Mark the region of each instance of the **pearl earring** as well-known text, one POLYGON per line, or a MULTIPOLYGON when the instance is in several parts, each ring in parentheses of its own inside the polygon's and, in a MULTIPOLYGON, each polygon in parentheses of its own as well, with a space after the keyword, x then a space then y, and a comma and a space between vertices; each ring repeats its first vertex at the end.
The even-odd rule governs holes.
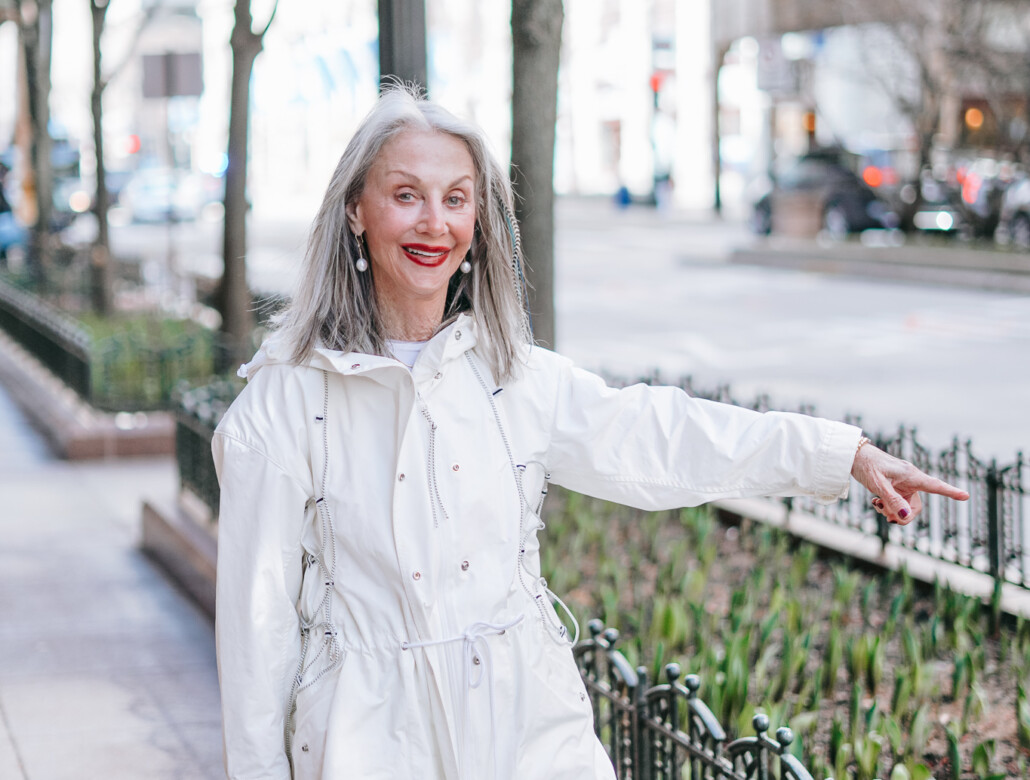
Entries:
POLYGON ((363 257, 362 250, 362 243, 360 235, 355 237, 358 253, 358 257, 355 262, 355 267, 358 272, 365 272, 368 268, 368 261, 363 257))
POLYGON ((467 274, 472 270, 472 266, 469 260, 465 259, 460 265, 459 268, 462 273, 467 274))

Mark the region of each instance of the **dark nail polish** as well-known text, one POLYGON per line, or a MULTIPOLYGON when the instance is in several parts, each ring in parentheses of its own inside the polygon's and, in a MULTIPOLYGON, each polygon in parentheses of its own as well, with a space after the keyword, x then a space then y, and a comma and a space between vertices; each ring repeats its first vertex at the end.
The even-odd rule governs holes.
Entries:
POLYGON ((907 518, 909 514, 909 510, 905 509, 901 509, 899 512, 899 517, 903 519, 907 518))

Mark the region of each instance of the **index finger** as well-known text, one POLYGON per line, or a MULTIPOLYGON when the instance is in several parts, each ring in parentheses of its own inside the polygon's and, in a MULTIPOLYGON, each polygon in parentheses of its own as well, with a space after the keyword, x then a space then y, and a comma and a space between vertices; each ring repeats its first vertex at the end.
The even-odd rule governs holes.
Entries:
POLYGON ((968 492, 934 477, 923 474, 914 487, 918 490, 922 492, 938 494, 955 500, 964 501, 969 499, 969 494, 968 492))

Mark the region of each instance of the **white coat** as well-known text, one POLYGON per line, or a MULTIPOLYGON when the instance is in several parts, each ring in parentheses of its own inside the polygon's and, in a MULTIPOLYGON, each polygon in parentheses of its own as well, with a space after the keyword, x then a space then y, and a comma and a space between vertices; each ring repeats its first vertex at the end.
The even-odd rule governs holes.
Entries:
POLYGON ((551 481, 575 491, 647 509, 695 505, 725 497, 808 494, 829 501, 845 495, 860 431, 855 427, 800 415, 752 411, 691 398, 679 389, 639 386, 616 390, 552 352, 530 347, 519 379, 497 388, 475 349, 479 333, 472 319, 464 315, 430 340, 411 371, 391 358, 317 349, 306 366, 294 366, 267 344, 247 368, 250 381, 218 426, 212 445, 221 485, 216 625, 227 769, 230 778, 291 778, 283 731, 289 732, 295 779, 566 780, 614 778, 611 764, 592 730, 591 705, 539 571, 537 502, 547 473, 551 481), (309 640, 302 661, 302 624, 309 640))

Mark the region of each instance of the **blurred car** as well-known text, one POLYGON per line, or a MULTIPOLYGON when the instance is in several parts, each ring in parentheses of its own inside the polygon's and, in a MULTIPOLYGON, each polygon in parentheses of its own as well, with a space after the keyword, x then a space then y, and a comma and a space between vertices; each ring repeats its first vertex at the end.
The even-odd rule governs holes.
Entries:
POLYGON ((54 211, 52 222, 55 230, 62 230, 72 223, 78 216, 89 211, 93 208, 95 194, 94 189, 78 178, 60 178, 55 180, 53 193, 54 211))
POLYGON ((898 223, 897 216, 849 166, 847 154, 840 150, 827 149, 808 153, 787 166, 753 202, 749 224, 753 232, 766 235, 772 232, 779 214, 806 212, 805 216, 818 220, 823 230, 834 238, 844 238, 847 234, 870 229, 894 228, 898 223))
POLYGON ((1024 174, 1016 179, 1012 185, 1005 191, 1002 202, 997 235, 998 240, 1023 250, 1030 250, 1030 178, 1024 174))
POLYGON ((1001 221, 1003 199, 1013 180, 1013 172, 1011 163, 1001 163, 990 157, 981 157, 959 166, 956 172, 956 180, 959 186, 959 194, 970 235, 976 237, 990 237, 994 235, 1001 221))
POLYGON ((920 231, 945 234, 965 234, 970 232, 965 211, 961 204, 960 197, 954 187, 947 182, 935 177, 930 169, 921 172, 918 197, 914 185, 905 185, 912 190, 909 202, 914 203, 918 200, 912 219, 913 227, 920 231))
POLYGON ((0 262, 0 267, 4 264, 16 265, 17 259, 24 257, 28 239, 28 231, 17 219, 11 211, 0 212, 0 262))
POLYGON ((124 209, 131 222, 162 223, 172 221, 192 221, 199 217, 208 206, 220 202, 224 188, 224 181, 213 176, 166 168, 145 168, 137 172, 124 184, 118 200, 119 208, 124 209))

